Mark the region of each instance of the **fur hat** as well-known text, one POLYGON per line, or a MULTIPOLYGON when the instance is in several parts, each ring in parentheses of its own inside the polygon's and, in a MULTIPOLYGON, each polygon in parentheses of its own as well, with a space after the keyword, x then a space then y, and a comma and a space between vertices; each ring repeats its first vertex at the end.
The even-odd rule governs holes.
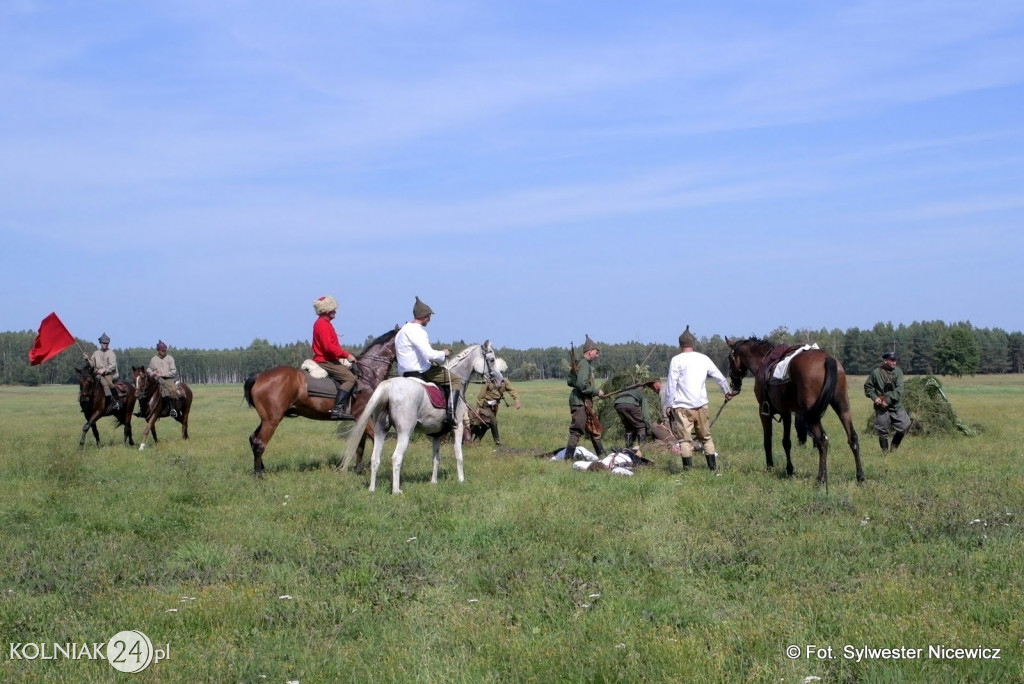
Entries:
POLYGON ((156 346, 156 350, 159 351, 166 351, 168 347, 167 346, 161 339, 157 344, 156 346))
POLYGON ((685 330, 679 337, 679 347, 692 347, 696 345, 696 340, 695 336, 691 333, 688 324, 685 330))
POLYGON ((98 340, 100 344, 108 344, 110 343, 110 339, 106 333, 104 332, 99 338, 98 340))
POLYGON ((313 302, 315 312, 319 315, 325 314, 338 309, 338 304, 335 298, 331 295, 327 295, 319 298, 313 302))
POLYGON ((417 319, 425 318, 434 314, 433 310, 426 304, 420 300, 418 296, 416 296, 413 311, 413 317, 417 319))
POLYGON ((590 339, 588 333, 585 337, 585 342, 582 349, 584 353, 593 350, 599 350, 599 348, 594 341, 590 339))

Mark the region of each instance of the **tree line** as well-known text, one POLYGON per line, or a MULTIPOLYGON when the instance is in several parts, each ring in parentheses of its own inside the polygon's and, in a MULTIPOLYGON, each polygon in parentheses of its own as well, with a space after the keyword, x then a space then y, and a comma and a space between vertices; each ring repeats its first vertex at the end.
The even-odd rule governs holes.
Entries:
MULTIPOLYGON (((955 375, 1024 373, 1024 333, 976 327, 967 322, 928 321, 896 326, 880 322, 870 329, 820 330, 799 329, 791 332, 783 326, 759 336, 786 345, 816 343, 839 358, 850 375, 865 375, 877 366, 884 351, 898 351, 905 374, 955 375)), ((214 350, 182 348, 171 349, 182 380, 190 384, 214 383, 219 384, 241 383, 250 375, 280 365, 297 366, 311 354, 308 340, 279 345, 257 338, 247 347, 214 350)), ((76 384, 75 368, 83 365, 81 349, 91 354, 97 344, 82 340, 50 361, 34 367, 28 364, 28 354, 36 335, 34 331, 0 332, 0 384, 76 384)), ((625 342, 607 345, 598 340, 602 352, 595 369, 603 377, 631 367, 647 365, 654 374, 664 374, 678 347, 675 341, 664 343, 625 342)), ((567 347, 518 349, 498 348, 498 355, 508 363, 508 377, 515 381, 566 377, 569 366, 567 347)), ((115 348, 121 378, 129 376, 132 366, 147 366, 156 351, 146 348, 115 348)), ((717 336, 699 338, 698 348, 727 374, 729 349, 724 338, 717 336)), ((456 351, 467 346, 463 340, 449 343, 435 343, 435 347, 447 346, 456 351)), ((369 335, 363 345, 349 348, 356 354, 374 338, 369 335)))

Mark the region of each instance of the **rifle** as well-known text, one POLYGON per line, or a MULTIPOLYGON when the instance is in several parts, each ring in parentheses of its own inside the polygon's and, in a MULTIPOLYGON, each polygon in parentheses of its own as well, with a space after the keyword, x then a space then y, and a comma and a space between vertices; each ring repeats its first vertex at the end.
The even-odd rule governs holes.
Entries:
MULTIPOLYGON (((594 409, 592 398, 584 396, 583 401, 587 417, 585 428, 588 433, 595 439, 600 439, 603 432, 603 428, 594 409)), ((569 355, 570 368, 573 375, 578 379, 578 374, 579 364, 575 354, 574 344, 571 343, 569 355)))
POLYGON ((651 385, 659 380, 655 379, 644 382, 636 383, 627 387, 605 394, 599 398, 605 399, 625 392, 634 389, 651 385))

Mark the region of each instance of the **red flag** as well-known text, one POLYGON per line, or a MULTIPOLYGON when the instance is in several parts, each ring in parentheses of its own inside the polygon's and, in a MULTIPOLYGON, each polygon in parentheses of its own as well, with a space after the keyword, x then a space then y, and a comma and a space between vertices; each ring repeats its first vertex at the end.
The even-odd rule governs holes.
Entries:
POLYGON ((75 340, 55 313, 51 313, 42 321, 32 348, 29 352, 30 365, 34 366, 44 362, 54 357, 73 344, 75 340))

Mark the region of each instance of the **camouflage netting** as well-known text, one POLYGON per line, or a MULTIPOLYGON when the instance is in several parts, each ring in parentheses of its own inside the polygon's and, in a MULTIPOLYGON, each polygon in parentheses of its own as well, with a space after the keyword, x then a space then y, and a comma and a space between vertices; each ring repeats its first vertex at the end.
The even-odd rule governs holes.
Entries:
MULTIPOLYGON (((979 426, 968 426, 961 421, 942 390, 941 382, 934 375, 909 377, 905 383, 905 391, 904 404, 912 420, 911 435, 950 435, 958 433, 968 436, 977 435, 980 430, 979 426)), ((867 426, 868 433, 874 433, 874 415, 868 417, 867 426)))
MULTIPOLYGON (((595 399, 595 407, 599 419, 604 427, 603 440, 606 446, 623 445, 625 441, 625 436, 621 421, 614 408, 614 398, 610 397, 606 399, 595 399)), ((637 364, 632 368, 617 372, 601 385, 601 389, 607 394, 632 385, 657 379, 651 372, 648 366, 637 364)), ((660 397, 649 387, 645 387, 643 391, 647 398, 649 411, 649 415, 652 425, 659 421, 660 397)))

